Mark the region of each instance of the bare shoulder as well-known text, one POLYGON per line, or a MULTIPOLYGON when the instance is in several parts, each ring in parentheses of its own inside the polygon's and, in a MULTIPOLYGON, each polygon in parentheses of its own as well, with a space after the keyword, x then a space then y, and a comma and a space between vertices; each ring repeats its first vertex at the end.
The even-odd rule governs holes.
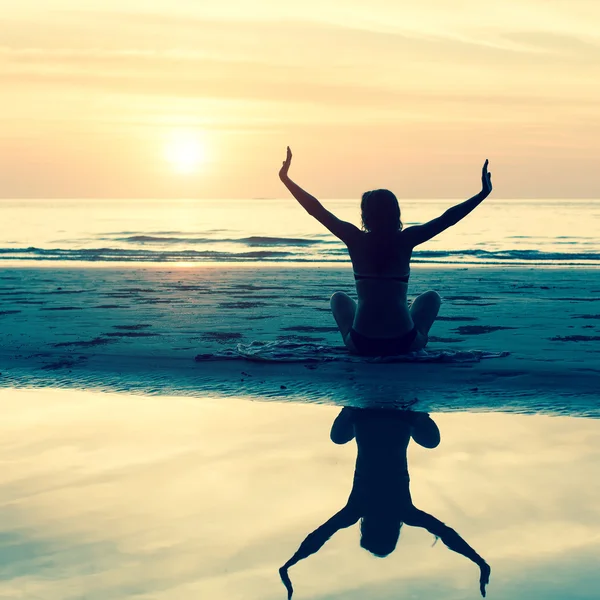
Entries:
POLYGON ((400 242, 404 245, 412 247, 417 244, 418 238, 422 235, 423 231, 423 225, 415 225, 405 228, 401 231, 399 236, 400 242))

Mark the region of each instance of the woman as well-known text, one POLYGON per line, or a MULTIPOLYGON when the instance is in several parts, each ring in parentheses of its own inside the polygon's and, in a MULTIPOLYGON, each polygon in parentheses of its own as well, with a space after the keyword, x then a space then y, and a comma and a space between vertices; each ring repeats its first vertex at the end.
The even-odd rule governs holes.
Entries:
POLYGON ((480 591, 484 598, 491 570, 485 560, 452 529, 431 515, 415 507, 410 496, 407 457, 407 448, 411 437, 423 447, 434 448, 440 443, 439 429, 427 413, 393 410, 344 408, 333 423, 330 437, 334 443, 345 444, 355 437, 358 450, 352 490, 345 507, 308 536, 293 556, 279 571, 282 580, 288 591, 288 599, 292 598, 293 590, 287 569, 318 551, 332 535, 340 529, 352 526, 360 520, 361 546, 376 556, 385 557, 395 550, 402 524, 424 528, 443 541, 448 548, 470 559, 480 567, 480 591))
POLYGON ((438 292, 429 291, 417 297, 409 307, 407 297, 411 255, 414 247, 431 239, 465 217, 492 192, 491 174, 487 172, 488 163, 486 159, 482 172, 482 190, 475 196, 449 209, 439 217, 421 225, 403 228, 398 201, 392 192, 382 189, 366 192, 362 197, 361 208, 363 230, 341 220, 324 208, 320 202, 293 182, 288 174, 293 154, 288 146, 287 156, 279 173, 280 179, 305 210, 319 221, 347 246, 353 266, 358 298, 358 305, 344 292, 336 292, 331 299, 331 308, 345 344, 351 353, 369 356, 377 356, 401 354, 424 348, 427 344, 429 331, 437 316, 441 302, 438 292))

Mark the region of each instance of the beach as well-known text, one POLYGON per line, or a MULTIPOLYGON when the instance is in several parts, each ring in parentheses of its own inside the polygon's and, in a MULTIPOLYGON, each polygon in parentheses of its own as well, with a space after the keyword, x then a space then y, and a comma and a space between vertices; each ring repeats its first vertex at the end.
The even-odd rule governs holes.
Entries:
POLYGON ((42 268, 18 266, 0 269, 0 384, 4 387, 47 386, 154 394, 218 396, 362 406, 417 406, 425 410, 500 410, 599 417, 598 393, 600 377, 600 281, 597 270, 581 268, 416 266, 412 269, 409 298, 432 288, 441 294, 443 305, 430 334, 429 350, 508 352, 509 356, 459 364, 381 364, 345 359, 340 337, 329 308, 329 297, 337 289, 354 295, 352 274, 347 266, 220 264, 199 265, 47 266, 42 268), (220 352, 235 352, 237 345, 253 342, 284 342, 339 350, 338 361, 318 361, 319 351, 315 351, 314 361, 278 362, 218 359, 220 352), (214 354, 214 360, 194 361, 196 356, 214 354))

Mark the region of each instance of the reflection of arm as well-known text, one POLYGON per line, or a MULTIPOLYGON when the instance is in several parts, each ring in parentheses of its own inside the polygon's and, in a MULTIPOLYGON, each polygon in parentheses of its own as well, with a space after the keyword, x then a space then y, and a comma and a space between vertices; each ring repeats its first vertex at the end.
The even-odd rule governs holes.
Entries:
POLYGON ((342 528, 346 528, 356 523, 360 517, 355 510, 346 505, 346 506, 318 528, 307 536, 300 546, 298 550, 285 564, 279 571, 282 580, 288 591, 288 600, 292 597, 293 589, 287 572, 289 568, 305 558, 317 552, 331 537, 335 533, 342 528))
POLYGON ((334 421, 330 434, 331 441, 337 444, 344 444, 350 441, 355 437, 354 422, 354 418, 356 411, 356 409, 348 407, 344 407, 334 421))
POLYGON ((415 508, 405 520, 406 525, 418 527, 422 527, 440 539, 450 549, 468 558, 475 563, 479 565, 485 564, 484 559, 454 530, 428 513, 415 508))
POLYGON ((415 508, 404 520, 407 525, 419 527, 423 527, 442 541, 448 548, 466 557, 480 567, 480 577, 479 581, 481 596, 486 597, 486 587, 489 582, 491 569, 487 563, 457 532, 429 514, 415 508))

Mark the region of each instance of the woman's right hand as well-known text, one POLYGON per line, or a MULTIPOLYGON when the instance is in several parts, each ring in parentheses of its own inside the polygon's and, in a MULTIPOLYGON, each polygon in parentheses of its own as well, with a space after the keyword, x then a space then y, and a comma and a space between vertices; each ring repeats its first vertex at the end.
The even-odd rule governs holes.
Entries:
POLYGON ((291 163, 292 155, 290 147, 288 145, 287 149, 287 153, 286 158, 283 162, 282 166, 279 172, 279 176, 281 180, 285 180, 288 176, 289 168, 291 163))
POLYGON ((482 171, 482 193, 486 198, 490 194, 492 190, 491 173, 488 172, 488 166, 489 162, 486 158, 482 171))
POLYGON ((287 598, 290 600, 292 599, 293 589, 291 581, 288 574, 288 569, 284 566, 279 569, 280 578, 282 582, 286 588, 288 594, 287 598))

